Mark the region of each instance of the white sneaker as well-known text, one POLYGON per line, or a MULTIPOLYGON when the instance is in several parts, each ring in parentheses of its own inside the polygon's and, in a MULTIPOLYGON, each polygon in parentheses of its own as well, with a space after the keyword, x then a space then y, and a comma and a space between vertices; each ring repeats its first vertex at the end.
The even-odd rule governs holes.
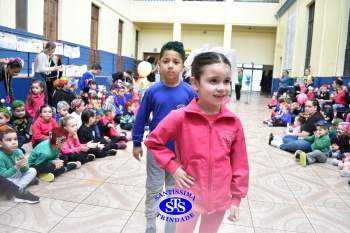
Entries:
POLYGON ((272 140, 271 143, 271 145, 276 147, 279 148, 281 144, 284 144, 281 142, 276 140, 272 140))
POLYGON ((344 164, 341 160, 338 165, 339 170, 340 169, 343 169, 344 164))
POLYGON ((347 170, 341 170, 340 172, 341 176, 345 177, 349 177, 350 176, 350 172, 347 170))
POLYGON ((332 163, 334 166, 338 166, 338 164, 342 161, 335 159, 334 160, 333 158, 332 163))

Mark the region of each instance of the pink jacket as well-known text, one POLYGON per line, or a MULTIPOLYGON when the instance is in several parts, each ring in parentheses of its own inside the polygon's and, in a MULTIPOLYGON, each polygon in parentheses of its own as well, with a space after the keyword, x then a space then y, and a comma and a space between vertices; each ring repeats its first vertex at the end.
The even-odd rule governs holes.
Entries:
POLYGON ((346 99, 345 94, 346 94, 344 90, 342 90, 341 93, 335 96, 333 96, 333 100, 334 100, 336 104, 341 104, 346 105, 346 99))
POLYGON ((60 156, 63 155, 68 154, 77 153, 81 152, 80 145, 86 145, 84 144, 80 144, 78 137, 72 137, 70 135, 66 141, 65 145, 61 148, 60 155, 60 156))
POLYGON ((108 132, 102 132, 103 136, 107 136, 109 137, 114 136, 118 136, 119 138, 120 134, 115 130, 114 125, 114 120, 109 118, 110 117, 105 116, 101 118, 102 122, 103 122, 103 124, 107 126, 108 123, 110 123, 114 126, 112 127, 110 127, 108 132))
POLYGON ((200 111, 195 99, 186 107, 173 111, 159 123, 155 130, 145 139, 145 144, 154 155, 157 162, 161 169, 165 169, 172 175, 180 165, 190 175, 195 178, 194 185, 188 191, 195 195, 195 199, 192 204, 195 210, 201 213, 211 213, 229 209, 231 204, 239 206, 241 198, 245 197, 248 191, 249 171, 245 139, 242 125, 240 119, 228 110, 226 106, 222 105, 219 115, 211 125, 200 111), (175 154, 165 146, 166 142, 170 140, 175 140, 175 148, 177 157, 174 161, 175 154))
POLYGON ((28 114, 29 114, 33 119, 38 108, 45 104, 45 94, 43 93, 42 92, 40 96, 35 94, 31 94, 33 101, 34 102, 30 105, 27 98, 27 101, 26 99, 25 109, 28 114))
POLYGON ((32 145, 34 145, 36 141, 36 140, 41 139, 47 140, 49 137, 48 138, 49 133, 54 127, 58 127, 58 126, 54 118, 50 118, 50 120, 49 122, 45 122, 40 115, 35 121, 33 124, 32 129, 33 133, 32 140, 32 145))

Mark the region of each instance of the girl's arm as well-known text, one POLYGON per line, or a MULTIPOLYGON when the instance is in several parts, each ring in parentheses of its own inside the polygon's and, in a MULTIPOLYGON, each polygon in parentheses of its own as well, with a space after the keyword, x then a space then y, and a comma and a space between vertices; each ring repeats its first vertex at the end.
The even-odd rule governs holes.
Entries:
POLYGON ((231 199, 231 204, 236 206, 240 205, 241 198, 243 198, 247 195, 249 180, 249 169, 247 152, 245 138, 243 128, 240 120, 237 120, 236 129, 236 135, 231 145, 231 152, 230 159, 232 172, 231 191, 232 196, 231 199))
POLYGON ((61 153, 64 154, 69 154, 82 152, 81 151, 79 140, 78 138, 75 139, 69 138, 65 144, 61 149, 61 153), (73 141, 73 143, 70 143, 70 141, 73 141))
POLYGON ((33 105, 30 104, 27 98, 25 106, 26 113, 27 112, 33 119, 35 115, 35 110, 33 109, 33 105))

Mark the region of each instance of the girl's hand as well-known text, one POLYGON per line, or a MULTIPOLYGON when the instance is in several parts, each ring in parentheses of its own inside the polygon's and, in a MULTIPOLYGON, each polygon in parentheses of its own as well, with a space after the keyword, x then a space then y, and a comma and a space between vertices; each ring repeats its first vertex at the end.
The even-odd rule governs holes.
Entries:
POLYGON ((89 149, 87 146, 82 145, 81 144, 80 149, 82 152, 87 152, 89 149))
POLYGON ((189 189, 191 184, 192 187, 194 184, 194 182, 193 182, 195 179, 189 175, 183 170, 181 164, 172 175, 177 183, 182 190, 184 187, 189 189))
POLYGON ((239 221, 239 207, 232 204, 231 203, 230 213, 229 217, 227 219, 232 222, 236 222, 239 221))
POLYGON ((111 142, 111 141, 108 136, 104 136, 104 138, 107 142, 111 142))
POLYGON ((103 144, 98 143, 97 146, 99 149, 104 149, 105 147, 105 145, 103 144))
POLYGON ((56 169, 61 169, 59 168, 63 167, 63 160, 54 160, 53 159, 52 164, 54 164, 56 169))
POLYGON ((18 170, 21 168, 25 167, 27 164, 27 160, 23 157, 25 156, 20 156, 16 161, 15 167, 17 171, 18 170))

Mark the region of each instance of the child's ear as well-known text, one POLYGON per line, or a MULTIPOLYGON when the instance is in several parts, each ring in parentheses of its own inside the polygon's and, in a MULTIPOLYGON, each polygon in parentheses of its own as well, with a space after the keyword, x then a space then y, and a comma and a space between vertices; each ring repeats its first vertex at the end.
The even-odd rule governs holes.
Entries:
POLYGON ((6 121, 9 122, 10 120, 10 118, 6 118, 6 121))
POLYGON ((198 91, 199 82, 192 76, 190 79, 190 82, 193 88, 197 91, 198 91))

